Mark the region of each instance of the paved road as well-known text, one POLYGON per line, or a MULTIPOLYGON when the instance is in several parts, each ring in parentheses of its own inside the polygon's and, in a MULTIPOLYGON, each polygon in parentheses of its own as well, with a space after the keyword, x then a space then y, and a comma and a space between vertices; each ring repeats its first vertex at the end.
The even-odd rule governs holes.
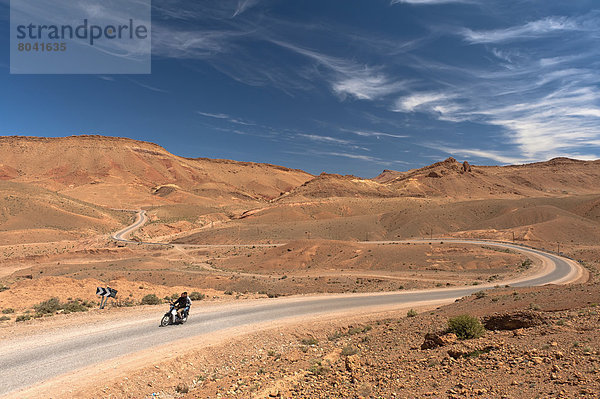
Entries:
POLYGON ((136 212, 136 219, 134 223, 119 231, 114 234, 110 237, 117 241, 131 243, 137 243, 137 241, 131 241, 126 238, 129 234, 138 229, 142 226, 147 222, 147 216, 145 210, 139 210, 135 211, 131 210, 125 210, 131 212, 136 212))

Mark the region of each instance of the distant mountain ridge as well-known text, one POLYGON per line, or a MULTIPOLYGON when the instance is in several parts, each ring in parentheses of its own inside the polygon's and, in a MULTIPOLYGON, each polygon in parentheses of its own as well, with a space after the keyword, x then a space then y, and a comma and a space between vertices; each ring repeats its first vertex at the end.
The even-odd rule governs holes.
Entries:
POLYGON ((0 137, 0 180, 31 184, 83 201, 102 206, 116 208, 176 204, 201 204, 215 207, 247 204, 274 201, 299 201, 332 197, 390 198, 395 197, 446 197, 460 199, 472 199, 530 197, 554 197, 573 194, 591 194, 600 192, 600 161, 584 161, 562 158, 522 165, 502 166, 484 166, 463 164, 451 158, 424 167, 403 172, 386 170, 373 179, 324 173, 316 177, 304 171, 268 164, 204 158, 187 158, 174 155, 157 144, 125 138, 84 135, 59 138, 12 136, 0 137))

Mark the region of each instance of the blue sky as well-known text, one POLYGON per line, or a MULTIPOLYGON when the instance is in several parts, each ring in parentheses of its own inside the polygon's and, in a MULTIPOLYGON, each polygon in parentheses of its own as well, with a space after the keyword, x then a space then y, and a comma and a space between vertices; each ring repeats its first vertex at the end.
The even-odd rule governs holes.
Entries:
POLYGON ((410 170, 451 156, 477 164, 506 164, 546 160, 559 155, 592 160, 600 157, 600 5, 597 1, 429 0, 197 0, 153 0, 152 75, 9 75, 9 1, 0 1, 0 135, 66 136, 76 134, 98 134, 129 137, 158 143, 177 155, 274 163, 318 173, 323 171, 373 177, 383 169, 410 170))

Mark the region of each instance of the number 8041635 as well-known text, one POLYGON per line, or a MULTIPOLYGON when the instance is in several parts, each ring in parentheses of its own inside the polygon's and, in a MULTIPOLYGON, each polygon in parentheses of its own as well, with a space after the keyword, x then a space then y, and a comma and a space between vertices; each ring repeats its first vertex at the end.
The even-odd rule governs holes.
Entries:
POLYGON ((62 42, 63 43, 39 43, 18 43, 17 47, 18 51, 22 51, 29 52, 33 51, 40 52, 63 52, 67 50, 66 43, 62 42))

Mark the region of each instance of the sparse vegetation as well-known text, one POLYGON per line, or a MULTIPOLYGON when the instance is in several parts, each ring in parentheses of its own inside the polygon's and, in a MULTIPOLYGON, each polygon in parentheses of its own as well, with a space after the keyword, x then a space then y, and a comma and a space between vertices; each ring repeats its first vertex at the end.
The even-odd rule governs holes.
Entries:
POLYGON ((487 297, 487 293, 484 291, 479 291, 475 293, 474 294, 477 299, 481 299, 487 297))
POLYGON ((310 367, 309 372, 312 374, 317 376, 326 374, 329 371, 327 367, 323 366, 320 362, 317 362, 317 363, 310 367))
POLYGON ((51 314, 55 313, 62 308, 59 299, 55 297, 50 299, 33 306, 36 313, 41 314, 51 314))
POLYGON ((58 298, 54 297, 33 306, 36 313, 36 317, 47 315, 51 315, 61 311, 65 313, 80 312, 84 312, 94 305, 87 301, 83 301, 80 299, 72 300, 63 304, 58 298))
POLYGON ((358 351, 357 349, 349 345, 347 346, 346 346, 342 349, 341 354, 343 356, 348 356, 356 354, 358 351))
POLYGON ((412 309, 411 309, 407 312, 407 317, 415 317, 419 314, 418 313, 416 310, 412 309))
POLYGON ((195 301, 197 301, 204 300, 206 295, 196 291, 192 291, 189 296, 190 300, 195 301))
POLYGON ((65 313, 78 312, 84 312, 86 311, 94 305, 86 301, 82 301, 76 300, 75 301, 71 301, 65 304, 61 304, 62 308, 63 309, 65 313))
POLYGON ((21 322, 26 321, 31 319, 31 316, 28 314, 24 314, 16 317, 15 321, 17 322, 21 322))
POLYGON ((11 314, 15 313, 15 310, 12 308, 5 308, 7 309, 3 309, 2 312, 4 314, 11 314))
POLYGON ((122 299, 116 300, 115 305, 117 307, 132 307, 136 305, 134 301, 133 300, 128 298, 129 299, 121 300, 122 299))
POLYGON ((533 263, 531 259, 527 258, 529 259, 525 259, 521 264, 521 268, 525 269, 529 269, 533 263))
POLYGON ((189 393, 189 389, 188 385, 184 383, 180 383, 175 387, 175 391, 180 394, 185 394, 189 393))
POLYGON ((461 340, 477 338, 481 337, 484 334, 485 330, 483 326, 479 320, 475 317, 465 314, 450 318, 448 321, 448 329, 447 331, 455 334, 461 340))
POLYGON ((368 326, 364 326, 350 327, 347 333, 349 336, 367 332, 371 330, 372 328, 371 326, 367 325, 368 326))
POLYGON ((301 342, 303 345, 310 346, 314 346, 318 345, 318 341, 316 338, 312 337, 308 337, 301 340, 301 342))
POLYGON ((340 331, 337 331, 327 337, 329 341, 335 341, 344 336, 344 333, 340 331))
POLYGON ((147 294, 142 298, 141 303, 143 305, 156 305, 162 303, 161 299, 156 296, 156 294, 147 294))
POLYGON ((0 316, 0 321, 6 321, 12 319, 8 316, 3 315, 5 316, 0 316))

